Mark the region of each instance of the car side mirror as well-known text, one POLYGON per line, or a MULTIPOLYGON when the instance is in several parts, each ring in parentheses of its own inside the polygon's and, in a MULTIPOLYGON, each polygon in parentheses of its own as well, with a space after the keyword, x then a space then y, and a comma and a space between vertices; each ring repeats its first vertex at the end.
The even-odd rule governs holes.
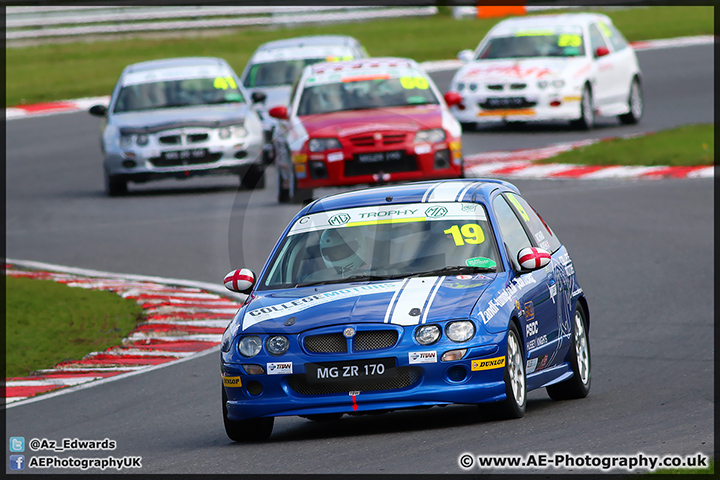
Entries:
POLYGON ((233 292, 245 294, 249 293, 254 285, 256 280, 255 274, 249 269, 244 268, 231 271, 224 277, 224 284, 227 289, 233 292))
POLYGON ((287 120, 288 116, 287 107, 283 105, 279 106, 276 106, 269 109, 268 114, 272 117, 283 120, 287 120))
POLYGON ((601 57, 609 54, 610 53, 608 48, 607 47, 601 46, 596 49, 595 54, 596 57, 601 57))
POLYGON ((444 98, 447 105, 450 107, 460 104, 463 100, 461 95, 458 93, 454 91, 449 91, 444 94, 444 98))
POLYGON ((107 115, 108 109, 105 105, 95 105, 91 107, 90 106, 89 113, 92 115, 96 116, 103 117, 107 115))
POLYGON ((251 98, 253 103, 260 103, 265 101, 267 97, 267 96, 264 92, 256 91, 251 94, 251 98))
POLYGON ((550 262, 551 256, 547 250, 535 247, 528 247, 519 251, 517 256, 518 262, 522 269, 531 271, 536 270, 545 266, 550 262))
POLYGON ((473 59, 474 55, 474 51, 469 49, 467 49, 460 51, 457 55, 457 59, 465 63, 471 62, 473 59))

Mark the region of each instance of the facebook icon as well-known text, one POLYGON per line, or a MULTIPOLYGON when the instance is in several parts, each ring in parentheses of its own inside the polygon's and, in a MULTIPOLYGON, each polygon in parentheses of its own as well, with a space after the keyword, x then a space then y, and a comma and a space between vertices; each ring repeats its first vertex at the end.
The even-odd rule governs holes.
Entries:
POLYGON ((25 464, 25 462, 24 455, 11 455, 10 458, 10 469, 13 470, 24 470, 25 464))

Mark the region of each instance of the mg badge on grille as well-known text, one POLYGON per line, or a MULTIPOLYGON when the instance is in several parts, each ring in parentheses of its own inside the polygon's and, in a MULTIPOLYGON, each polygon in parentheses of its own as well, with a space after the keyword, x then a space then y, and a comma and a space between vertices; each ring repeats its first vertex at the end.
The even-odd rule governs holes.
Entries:
POLYGON ((346 338, 350 338, 354 336, 356 332, 355 333, 355 329, 351 327, 348 327, 344 329, 343 334, 346 338))
POLYGON ((378 141, 382 140, 382 134, 378 132, 376 132, 373 137, 374 137, 374 140, 378 141))

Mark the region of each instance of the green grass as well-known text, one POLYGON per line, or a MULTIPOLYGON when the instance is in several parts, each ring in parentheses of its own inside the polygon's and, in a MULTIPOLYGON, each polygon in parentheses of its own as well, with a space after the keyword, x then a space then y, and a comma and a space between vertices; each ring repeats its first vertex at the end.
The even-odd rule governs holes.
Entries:
MULTIPOLYGON (((468 18, 455 20, 445 14, 428 17, 389 19, 366 22, 308 26, 293 28, 240 28, 223 35, 170 38, 126 38, 120 40, 72 43, 15 48, 6 48, 6 106, 92 96, 109 95, 123 68, 128 64, 154 59, 179 56, 218 56, 226 59, 239 74, 256 48, 266 41, 303 35, 320 34, 347 34, 355 37, 363 43, 372 56, 407 56, 418 61, 450 59, 455 57, 460 50, 475 47, 484 35, 499 20, 468 18)), ((659 6, 614 10, 600 10, 609 16, 630 41, 714 33, 713 6, 659 6)))
POLYGON ((657 474, 664 475, 671 474, 684 475, 682 480, 689 479, 703 479, 708 477, 705 475, 710 475, 714 474, 714 460, 710 460, 708 468, 704 469, 697 468, 689 469, 666 469, 656 470, 650 474, 657 474))
POLYGON ((537 163, 557 163, 591 165, 673 166, 687 166, 714 165, 714 124, 685 126, 640 137, 625 139, 618 139, 596 143, 591 145, 563 153, 556 156, 543 160, 537 163))
POLYGON ((6 377, 25 376, 38 369, 50 368, 62 361, 79 359, 88 353, 103 350, 111 346, 119 345, 122 338, 128 335, 141 317, 142 308, 133 301, 124 299, 115 293, 72 287, 49 280, 8 277, 6 279, 6 377))

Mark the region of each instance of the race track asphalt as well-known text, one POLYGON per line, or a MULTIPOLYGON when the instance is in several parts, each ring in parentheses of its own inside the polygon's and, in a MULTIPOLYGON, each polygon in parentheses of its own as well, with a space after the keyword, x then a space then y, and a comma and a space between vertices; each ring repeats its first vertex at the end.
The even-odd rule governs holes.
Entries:
MULTIPOLYGON (((88 457, 141 455, 144 473, 430 473, 463 473, 457 464, 460 453, 493 454, 556 452, 607 454, 711 454, 714 449, 713 341, 714 335, 714 181, 710 179, 668 179, 660 180, 519 180, 513 181, 558 234, 568 248, 590 304, 593 383, 590 395, 581 401, 553 402, 542 390, 530 393, 526 417, 516 421, 492 422, 481 419, 472 405, 397 412, 378 416, 346 417, 336 422, 318 423, 295 417, 278 418, 268 444, 233 444, 224 434, 220 410, 219 360, 216 352, 146 373, 5 410, 7 437, 44 438, 114 439, 119 446, 112 452, 69 452, 45 455, 88 457)), ((124 273, 151 275, 220 283, 230 269, 243 266, 259 271, 285 225, 298 208, 276 204, 274 170, 270 168, 267 188, 256 192, 238 191, 236 178, 218 177, 133 185, 127 198, 108 198, 103 194, 97 119, 84 113, 15 120, 6 124, 6 251, 7 257, 124 273)), ((646 116, 638 126, 624 127, 611 118, 588 136, 601 137, 713 121, 713 47, 709 45, 642 52, 638 54, 645 76, 646 116)), ((587 133, 566 131, 559 126, 487 128, 463 135, 465 153, 533 147, 585 138, 587 133)), ((433 74, 443 91, 451 74, 433 74)))

